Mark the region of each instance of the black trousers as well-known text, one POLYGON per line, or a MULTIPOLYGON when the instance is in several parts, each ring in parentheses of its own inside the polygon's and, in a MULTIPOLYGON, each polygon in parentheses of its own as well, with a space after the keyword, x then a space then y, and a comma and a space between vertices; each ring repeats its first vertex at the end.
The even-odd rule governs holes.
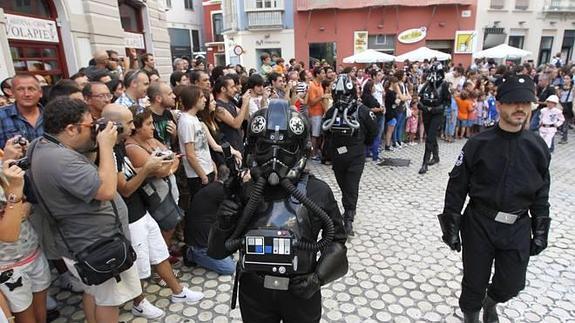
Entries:
POLYGON ((281 321, 284 323, 315 323, 320 321, 322 309, 321 302, 321 291, 316 292, 310 299, 304 299, 293 295, 288 291, 283 291, 267 289, 263 287, 263 279, 255 274, 251 273, 243 273, 240 279, 239 292, 239 303, 243 321, 247 323, 278 323, 281 321))
POLYGON ((337 159, 337 156, 332 162, 332 168, 334 171, 336 179, 342 193, 342 203, 345 211, 348 212, 355 211, 357 203, 359 191, 359 185, 365 163, 365 156, 354 158, 347 157, 344 159, 337 159))
POLYGON ((425 151, 423 161, 424 165, 428 162, 432 154, 435 157, 439 157, 437 138, 437 135, 443 118, 442 114, 432 114, 429 112, 423 112, 422 115, 425 132, 427 136, 425 143, 425 151))
POLYGON ((486 290, 488 295, 497 302, 503 303, 517 295, 525 286, 526 272, 529 259, 531 232, 531 219, 527 216, 519 219, 513 224, 506 224, 497 222, 475 210, 468 207, 463 215, 461 232, 463 251, 463 271, 462 290, 459 301, 460 308, 465 312, 475 312, 481 309, 486 290), (495 263, 495 272, 489 285, 493 263, 495 263))

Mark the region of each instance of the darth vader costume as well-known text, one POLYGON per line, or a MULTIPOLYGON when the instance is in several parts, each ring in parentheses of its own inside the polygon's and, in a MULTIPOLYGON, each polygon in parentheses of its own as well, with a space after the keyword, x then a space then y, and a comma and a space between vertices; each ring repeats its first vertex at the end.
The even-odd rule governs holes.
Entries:
POLYGON ((334 99, 334 105, 327 111, 322 124, 322 129, 329 138, 330 146, 330 154, 332 158, 332 166, 337 181, 342 193, 342 202, 344 209, 344 215, 345 229, 348 235, 353 235, 353 222, 355 218, 356 208, 359 192, 359 183, 363 172, 365 161, 366 146, 371 146, 377 133, 378 127, 375 115, 364 105, 357 100, 355 87, 353 81, 345 74, 340 74, 332 87, 332 95, 334 99))
POLYGON ((422 112, 422 119, 426 135, 425 149, 422 166, 418 174, 423 174, 428 171, 428 167, 439 162, 439 149, 437 141, 437 134, 443 119, 443 115, 446 105, 450 104, 450 96, 448 84, 444 80, 444 72, 441 64, 434 64, 431 67, 426 81, 419 92, 420 101, 419 108, 422 112))
POLYGON ((242 318, 245 322, 319 322, 321 317, 321 296, 320 287, 345 275, 348 268, 345 243, 346 237, 340 212, 332 192, 328 185, 304 170, 309 152, 309 127, 307 119, 291 108, 285 100, 272 100, 268 108, 257 111, 249 121, 246 150, 246 159, 250 168, 251 178, 248 183, 242 184, 238 194, 230 194, 218 210, 217 221, 210 231, 208 253, 213 258, 221 259, 239 250, 239 259, 235 279, 232 303, 233 308, 239 283, 239 299, 242 318), (320 231, 322 239, 318 241, 320 231))

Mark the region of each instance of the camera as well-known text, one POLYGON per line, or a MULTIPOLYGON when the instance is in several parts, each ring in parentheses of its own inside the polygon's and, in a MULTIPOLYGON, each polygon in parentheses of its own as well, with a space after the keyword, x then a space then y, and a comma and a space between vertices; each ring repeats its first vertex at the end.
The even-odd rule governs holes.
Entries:
POLYGON ((22 169, 22 170, 26 170, 29 169, 30 165, 30 162, 27 157, 24 157, 20 159, 14 161, 9 164, 10 167, 14 165, 15 165, 22 169))
POLYGON ((170 160, 174 159, 174 154, 172 151, 168 150, 158 150, 154 152, 154 156, 157 157, 159 157, 165 160, 170 160))
MULTIPOLYGON (((107 125, 110 120, 104 119, 105 118, 100 118, 93 123, 93 130, 96 134, 100 132, 105 129, 107 125)), ((113 123, 117 128, 117 130, 118 134, 124 133, 123 132, 123 127, 122 123, 116 121, 112 121, 113 123)))
POLYGON ((27 146, 28 142, 26 138, 22 136, 17 136, 12 139, 13 140, 13 144, 17 144, 23 147, 27 146))

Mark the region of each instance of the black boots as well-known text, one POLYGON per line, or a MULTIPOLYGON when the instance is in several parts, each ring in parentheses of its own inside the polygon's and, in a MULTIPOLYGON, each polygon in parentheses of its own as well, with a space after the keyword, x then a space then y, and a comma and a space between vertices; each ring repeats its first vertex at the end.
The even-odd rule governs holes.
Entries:
POLYGON ((426 163, 424 163, 420 169, 418 173, 421 174, 425 174, 428 170, 428 164, 426 163))
POLYGON ((483 303, 483 322, 486 323, 499 323, 499 320, 497 312, 497 302, 488 296, 486 296, 483 303))
POLYGON ((463 312, 464 317, 463 322, 466 323, 480 323, 479 318, 479 311, 475 312, 463 312))
POLYGON ((433 155, 435 156, 426 164, 429 166, 439 163, 439 159, 440 160, 438 156, 437 155, 433 155))
POLYGON ((353 223, 356 211, 355 210, 353 211, 344 211, 343 217, 344 219, 344 227, 345 231, 348 236, 354 236, 353 227, 353 223))

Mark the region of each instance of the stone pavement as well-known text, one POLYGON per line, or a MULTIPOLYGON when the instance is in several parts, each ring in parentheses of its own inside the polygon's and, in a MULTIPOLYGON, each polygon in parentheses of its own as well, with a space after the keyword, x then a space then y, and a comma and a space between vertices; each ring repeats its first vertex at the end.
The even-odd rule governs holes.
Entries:
MULTIPOLYGON (((440 241, 440 231, 436 216, 443 209, 443 198, 448 175, 464 143, 460 141, 452 144, 440 143, 441 162, 423 176, 417 174, 423 153, 423 145, 410 146, 395 152, 386 153, 385 157, 409 158, 412 162, 410 167, 387 167, 368 162, 362 177, 359 206, 355 226, 356 235, 348 241, 349 272, 345 277, 323 288, 323 322, 461 322, 461 315, 458 304, 462 274, 461 254, 452 251, 440 241)), ((539 256, 531 258, 527 275, 527 287, 518 297, 499 307, 503 322, 575 322, 575 221, 572 217, 575 206, 575 142, 565 145, 558 145, 552 161, 551 215, 553 219, 549 247, 539 256)), ((207 297, 196 305, 170 304, 168 289, 149 283, 145 288, 148 300, 167 312, 161 322, 241 322, 240 309, 230 310, 230 301, 233 282, 231 276, 221 276, 200 268, 188 268, 181 266, 182 282, 195 290, 202 290, 207 297)), ((53 288, 49 291, 60 303, 61 316, 56 322, 80 322, 84 317, 80 306, 81 296, 53 288)), ((339 200, 340 193, 330 167, 314 163, 309 165, 315 175, 329 183, 339 200)), ((140 318, 134 318, 130 311, 131 304, 125 304, 119 319, 124 322, 146 322, 140 318)))

